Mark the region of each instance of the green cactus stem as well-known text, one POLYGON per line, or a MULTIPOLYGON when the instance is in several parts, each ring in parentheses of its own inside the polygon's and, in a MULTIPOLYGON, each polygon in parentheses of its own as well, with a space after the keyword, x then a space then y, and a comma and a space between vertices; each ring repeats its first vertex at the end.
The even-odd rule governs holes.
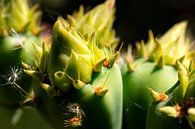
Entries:
POLYGON ((55 128, 60 129, 68 128, 89 129, 120 129, 122 125, 122 91, 122 79, 119 67, 115 62, 118 58, 120 51, 115 52, 112 40, 110 40, 109 45, 103 43, 108 39, 112 39, 113 30, 111 28, 113 21, 114 0, 109 0, 86 13, 81 15, 80 19, 78 15, 81 11, 77 15, 69 16, 69 21, 59 17, 54 25, 53 30, 52 44, 43 43, 42 48, 35 46, 36 54, 36 67, 31 67, 30 65, 23 63, 23 67, 26 74, 32 77, 34 80, 33 90, 36 97, 30 101, 35 103, 36 108, 44 118, 48 120, 55 128), (91 29, 82 30, 82 26, 76 27, 77 23, 79 24, 83 23, 85 26, 90 25, 91 29), (106 16, 108 15, 108 19, 105 19, 105 16, 100 15, 103 11, 106 16), (70 16, 72 20, 75 18, 75 24, 72 25, 73 21, 70 22, 70 16), (98 22, 92 21, 98 18, 98 22), (101 32, 102 39, 99 38, 101 32), (109 31, 109 35, 105 32, 109 31))
MULTIPOLYGON (((29 1, 27 0, 11 0, 7 1, 3 0, 0 0, 0 56, 0 74, 1 78, 0 79, 0 86, 1 84, 0 91, 1 96, 0 99, 0 103, 6 104, 10 105, 18 103, 18 101, 22 98, 19 92, 16 92, 16 90, 8 85, 4 85, 8 83, 7 80, 7 74, 9 74, 9 72, 13 72, 14 67, 17 71, 21 66, 22 61, 32 65, 36 65, 34 63, 34 55, 35 51, 32 44, 35 43, 38 45, 40 45, 42 41, 41 40, 40 33, 42 29, 40 25, 39 21, 41 14, 40 10, 39 12, 38 10, 38 6, 36 5, 31 7, 29 1)), ((25 83, 28 79, 28 83, 31 83, 31 79, 30 81, 28 77, 21 75, 22 77, 16 82, 22 87, 27 90, 30 86, 26 85, 25 83)))
POLYGON ((173 89, 168 91, 167 94, 168 94, 168 98, 167 100, 163 102, 161 101, 157 102, 153 102, 150 106, 148 110, 147 119, 146 129, 155 129, 153 128, 165 129, 169 128, 176 129, 180 128, 181 129, 193 129, 195 128, 194 123, 194 108, 195 104, 194 99, 194 72, 188 68, 187 68, 182 64, 178 61, 178 67, 179 71, 178 74, 179 80, 177 84, 176 83, 173 89))
MULTIPOLYGON (((181 60, 186 66, 190 66, 190 58, 192 58, 193 52, 190 51, 190 38, 186 34, 187 22, 183 21, 175 25, 167 32, 159 38, 157 36, 156 39, 151 31, 149 31, 149 39, 146 45, 143 41, 136 43, 136 54, 132 55, 131 51, 126 53, 130 55, 125 56, 127 62, 122 68, 123 79, 124 89, 124 126, 128 129, 141 129, 145 128, 146 114, 147 114, 148 106, 152 103, 152 99, 148 91, 148 88, 151 88, 155 91, 162 93, 166 91, 172 87, 178 80, 178 75, 176 63, 177 60, 181 60)), ((156 99, 157 96, 152 96, 156 99)))

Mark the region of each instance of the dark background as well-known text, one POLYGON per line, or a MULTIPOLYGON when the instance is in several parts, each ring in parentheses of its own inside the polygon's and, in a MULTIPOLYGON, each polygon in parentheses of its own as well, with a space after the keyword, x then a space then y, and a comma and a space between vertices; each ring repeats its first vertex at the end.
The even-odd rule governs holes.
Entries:
MULTIPOLYGON (((154 32, 155 36, 162 34, 173 25, 177 22, 183 20, 189 20, 193 21, 195 14, 195 0, 116 0, 116 9, 117 7, 116 16, 116 20, 114 26, 116 30, 118 38, 120 36, 121 41, 125 42, 125 45, 129 43, 133 43, 138 40, 144 39, 147 40, 148 31, 150 28, 154 32)), ((59 15, 66 17, 67 14, 72 14, 73 10, 77 10, 82 3, 88 10, 94 6, 103 2, 105 0, 34 0, 35 3, 39 3, 43 12, 43 21, 53 24, 59 15)))

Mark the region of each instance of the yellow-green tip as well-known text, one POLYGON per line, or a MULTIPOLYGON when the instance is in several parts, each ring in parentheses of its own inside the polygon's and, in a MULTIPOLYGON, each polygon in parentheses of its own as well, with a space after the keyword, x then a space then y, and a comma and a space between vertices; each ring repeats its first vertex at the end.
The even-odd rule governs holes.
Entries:
MULTIPOLYGON (((158 64, 157 62, 161 60, 160 58, 164 57, 163 58, 164 64, 173 65, 175 65, 177 60, 181 59, 181 58, 186 56, 189 57, 184 59, 184 64, 188 66, 189 66, 190 59, 192 59, 192 56, 189 56, 191 52, 190 48, 190 44, 192 41, 190 35, 186 32, 188 23, 187 21, 183 21, 181 22, 176 24, 171 28, 163 35, 160 37, 154 37, 153 33, 150 30, 149 33, 149 38, 147 42, 145 44, 143 41, 136 44, 137 48, 137 56, 140 56, 149 60, 151 60, 158 64)), ((160 67, 162 67, 162 63, 161 61, 160 67)))
POLYGON ((11 34, 11 30, 13 29, 18 33, 25 33, 29 32, 34 35, 35 35, 39 34, 42 29, 42 28, 40 25, 40 21, 41 13, 38 9, 38 6, 36 5, 31 7, 29 1, 27 0, 11 0, 8 2, 1 1, 0 10, 0 35, 6 36, 11 34))

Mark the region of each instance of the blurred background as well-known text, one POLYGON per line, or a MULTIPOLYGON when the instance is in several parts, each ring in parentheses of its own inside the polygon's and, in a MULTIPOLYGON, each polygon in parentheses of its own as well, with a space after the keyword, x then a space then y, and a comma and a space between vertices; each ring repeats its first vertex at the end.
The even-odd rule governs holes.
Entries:
MULTIPOLYGON (((148 30, 150 29, 154 32, 155 36, 162 34, 169 28, 177 22, 183 20, 189 20, 194 24, 195 12, 195 0, 116 0, 116 20, 114 26, 115 30, 116 28, 117 36, 123 41, 125 46, 129 43, 133 43, 138 40, 142 39, 147 40, 148 30)), ((0 123, 0 129, 54 129, 49 126, 47 122, 41 118, 39 114, 33 109, 23 108, 25 109, 20 109, 10 108, 0 105, 0 114, 1 118, 0 123)), ((48 28, 52 29, 52 25, 56 20, 59 15, 66 17, 67 14, 72 14, 74 10, 78 10, 79 6, 82 4, 88 10, 98 4, 102 3, 105 0, 32 0, 32 4, 39 4, 40 8, 43 12, 43 16, 42 18, 43 22, 48 24, 48 28)), ((194 32, 195 29, 190 29, 194 32)))
MULTIPOLYGON (((189 20, 193 23, 195 16, 195 0, 116 0, 116 20, 114 26, 116 30, 117 34, 123 42, 128 43, 133 43, 138 40, 147 39, 148 30, 151 29, 154 33, 156 35, 162 34, 175 23, 182 20, 189 20)), ((38 3, 43 11, 43 21, 53 23, 59 15, 66 17, 67 14, 71 14, 74 10, 78 10, 79 7, 82 3, 88 10, 94 6, 103 2, 105 0, 47 0, 33 0, 34 3, 38 3)))

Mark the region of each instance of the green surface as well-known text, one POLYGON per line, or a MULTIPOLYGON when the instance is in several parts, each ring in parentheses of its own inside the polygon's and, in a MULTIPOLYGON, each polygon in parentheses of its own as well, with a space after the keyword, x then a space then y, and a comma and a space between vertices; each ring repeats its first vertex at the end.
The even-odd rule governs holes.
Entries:
MULTIPOLYGON (((165 66, 161 69, 157 68, 154 62, 145 61, 142 59, 137 59, 136 61, 137 65, 135 69, 135 71, 131 72, 127 71, 123 72, 123 76, 124 96, 124 114, 125 124, 127 128, 128 129, 144 129, 145 127, 146 116, 148 108, 148 107, 152 102, 153 101, 147 88, 151 88, 158 92, 164 92, 168 90, 170 88, 177 82, 178 78, 177 72, 175 68, 171 66, 165 66)), ((121 70, 124 71, 126 70, 121 70)))
POLYGON ((55 129, 48 125, 48 124, 38 113, 34 108, 30 108, 30 107, 15 109, 7 108, 0 106, 0 118, 1 116, 0 123, 0 129, 55 129))
MULTIPOLYGON (((108 69, 107 68, 103 69, 101 73, 98 73, 92 77, 92 82, 86 85, 82 88, 79 90, 75 90, 70 91, 63 96, 55 97, 55 98, 43 93, 39 96, 40 100, 38 101, 42 102, 37 106, 37 108, 42 116, 58 129, 64 129, 64 120, 68 120, 65 115, 62 114, 67 113, 65 109, 67 104, 71 103, 75 103, 79 104, 85 115, 85 116, 82 117, 82 125, 75 128, 78 129, 121 129, 122 121, 122 80, 120 72, 118 65, 114 64, 112 68, 108 69), (109 91, 105 94, 106 95, 101 97, 96 95, 94 91, 95 88, 100 86, 105 84, 105 89, 106 87, 109 91)), ((72 127, 68 125, 68 129, 72 129, 72 127)))

